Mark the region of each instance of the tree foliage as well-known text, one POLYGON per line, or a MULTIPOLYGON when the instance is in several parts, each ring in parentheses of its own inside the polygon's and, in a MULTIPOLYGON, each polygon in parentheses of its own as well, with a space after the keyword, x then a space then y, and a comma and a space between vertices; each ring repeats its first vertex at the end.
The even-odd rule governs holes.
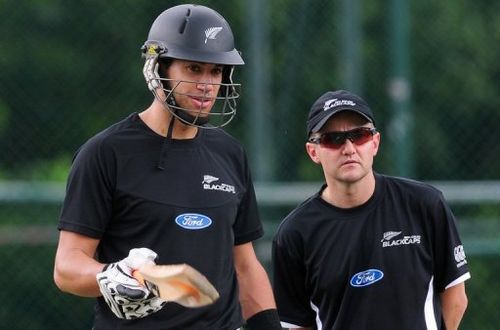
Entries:
MULTIPOLYGON (((59 164, 60 159, 68 159, 85 140, 108 125, 134 111, 140 111, 149 105, 151 97, 143 81, 139 48, 145 40, 152 21, 166 6, 182 2, 92 1, 33 0, 19 2, 1 1, 0 22, 2 33, 0 41, 0 149, 2 156, 0 172, 4 178, 20 178, 33 172, 38 164, 59 164)), ((416 169, 414 176, 421 179, 500 179, 500 130, 495 128, 500 121, 499 100, 496 93, 500 88, 500 65, 497 60, 500 35, 500 21, 495 14, 500 5, 492 1, 459 2, 448 0, 437 2, 410 2, 409 61, 412 92, 410 117, 414 128, 410 136, 415 149, 410 153, 416 169)), ((249 98, 248 79, 261 63, 246 57, 253 39, 249 31, 252 24, 263 24, 248 15, 248 1, 199 1, 220 11, 231 23, 237 44, 247 63, 237 74, 243 85, 243 97, 237 118, 227 129, 248 145, 250 160, 265 146, 251 147, 255 134, 265 134, 272 150, 268 165, 273 167, 273 180, 295 181, 321 179, 321 173, 306 157, 304 150, 306 116, 311 103, 326 90, 345 88, 340 54, 345 43, 340 27, 344 18, 340 1, 316 1, 288 0, 264 1, 261 19, 266 19, 269 69, 262 83, 270 88, 264 112, 272 131, 256 132, 248 130, 255 101, 249 98)), ((362 93, 374 110, 382 137, 382 149, 376 164, 379 171, 395 174, 393 146, 388 143, 392 113, 388 90, 391 69, 389 12, 388 3, 360 1, 360 14, 362 93)))

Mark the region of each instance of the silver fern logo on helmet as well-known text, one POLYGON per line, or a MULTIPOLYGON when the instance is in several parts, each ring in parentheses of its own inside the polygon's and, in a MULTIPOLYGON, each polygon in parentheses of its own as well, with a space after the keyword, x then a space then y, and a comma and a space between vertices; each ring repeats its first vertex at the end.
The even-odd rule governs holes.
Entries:
POLYGON ((212 27, 205 30, 205 37, 206 35, 205 44, 206 44, 209 38, 210 39, 215 40, 218 34, 222 29, 222 27, 212 27))

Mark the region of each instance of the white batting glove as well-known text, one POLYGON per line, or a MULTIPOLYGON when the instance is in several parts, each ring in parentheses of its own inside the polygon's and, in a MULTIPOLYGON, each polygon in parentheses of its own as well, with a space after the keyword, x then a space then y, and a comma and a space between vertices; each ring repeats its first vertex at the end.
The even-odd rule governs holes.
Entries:
POLYGON ((132 275, 132 271, 148 264, 155 264, 156 253, 149 249, 145 248, 137 248, 130 250, 128 257, 117 262, 107 265, 102 272, 96 275, 97 282, 104 299, 112 311, 118 318, 125 319, 143 318, 160 310, 166 303, 164 300, 152 295, 150 291, 144 286, 139 283, 132 275))
POLYGON ((147 55, 145 63, 143 69, 143 74, 148 86, 149 90, 153 92, 157 89, 162 87, 160 77, 158 72, 159 66, 158 60, 159 54, 153 55, 147 55))

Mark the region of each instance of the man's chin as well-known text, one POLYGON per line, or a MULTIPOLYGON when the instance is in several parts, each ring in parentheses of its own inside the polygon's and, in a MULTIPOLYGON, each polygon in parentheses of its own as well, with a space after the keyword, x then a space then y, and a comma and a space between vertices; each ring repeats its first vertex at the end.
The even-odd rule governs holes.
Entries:
POLYGON ((358 182, 362 180, 366 175, 366 173, 362 173, 358 170, 353 170, 351 171, 345 171, 347 172, 341 174, 339 178, 340 180, 341 181, 348 184, 353 184, 358 182))

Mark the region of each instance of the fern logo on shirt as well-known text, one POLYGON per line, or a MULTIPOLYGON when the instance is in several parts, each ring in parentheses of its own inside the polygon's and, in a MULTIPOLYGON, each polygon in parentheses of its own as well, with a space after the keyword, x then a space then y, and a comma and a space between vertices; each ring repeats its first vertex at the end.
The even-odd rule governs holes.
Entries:
POLYGON ((204 190, 213 190, 231 193, 236 195, 235 186, 224 183, 219 182, 219 178, 216 177, 211 175, 204 175, 203 177, 202 186, 204 190))
POLYGON ((388 231, 383 233, 383 237, 381 241, 383 248, 390 247, 404 246, 406 245, 421 244, 421 235, 404 235, 402 238, 400 235, 403 231, 388 231))
POLYGON ((207 216, 201 214, 191 213, 187 213, 178 215, 175 219, 176 224, 185 229, 192 230, 198 230, 203 229, 208 227, 212 224, 212 220, 207 216))

